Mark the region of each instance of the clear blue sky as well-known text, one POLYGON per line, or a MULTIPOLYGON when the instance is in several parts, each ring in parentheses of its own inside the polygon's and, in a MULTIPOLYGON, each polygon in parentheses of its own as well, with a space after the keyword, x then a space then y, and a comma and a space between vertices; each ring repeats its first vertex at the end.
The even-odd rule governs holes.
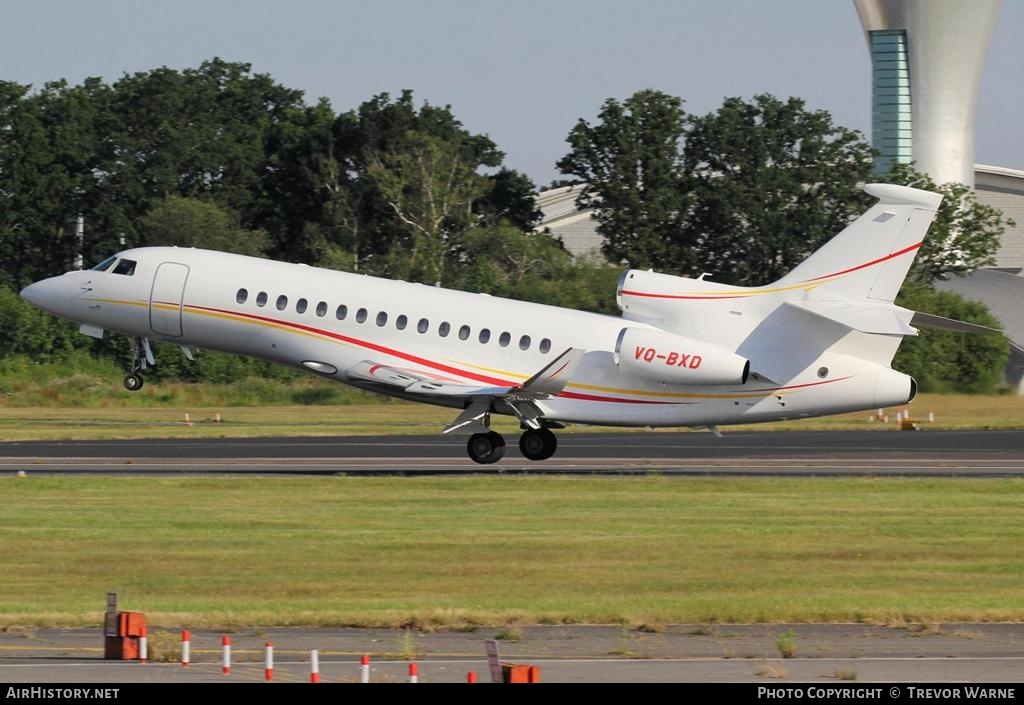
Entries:
MULTIPOLYGON (((417 100, 449 105, 470 131, 488 133, 506 154, 506 164, 529 174, 541 186, 558 177, 554 164, 566 151, 565 136, 579 117, 592 118, 606 97, 623 98, 647 86, 683 97, 690 112, 714 111, 726 96, 749 97, 757 92, 802 96, 812 108, 827 109, 839 124, 870 133, 869 65, 866 44, 851 0, 384 0, 353 2, 346 0, 178 0, 166 2, 131 0, 5 0, 0 3, 0 79, 37 85, 63 77, 74 84, 92 75, 112 82, 122 75, 166 65, 181 70, 213 57, 248 62, 286 86, 304 91, 309 103, 326 96, 337 111, 349 110, 377 93, 414 89, 417 100)), ((1024 169, 1024 0, 1004 0, 986 65, 977 118, 976 161, 1024 169)))

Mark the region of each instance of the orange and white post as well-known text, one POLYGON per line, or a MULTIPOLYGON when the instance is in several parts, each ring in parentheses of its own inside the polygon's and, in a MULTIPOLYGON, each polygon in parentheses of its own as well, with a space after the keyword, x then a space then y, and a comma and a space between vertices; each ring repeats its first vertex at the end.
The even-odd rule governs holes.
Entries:
POLYGON ((418 668, 416 663, 409 663, 409 683, 418 683, 418 668))
POLYGON ((310 683, 320 683, 318 650, 311 650, 310 655, 310 683))
POLYGON ((273 652, 273 644, 269 641, 265 643, 265 682, 271 682, 273 678, 274 661, 273 652))
POLYGON ((190 663, 190 632, 187 630, 183 630, 181 634, 182 641, 181 652, 181 661, 182 667, 189 667, 190 663))
POLYGON ((364 654, 361 658, 360 665, 360 683, 369 683, 369 659, 368 655, 364 654))
POLYGON ((231 670, 231 640, 229 636, 224 635, 222 638, 222 674, 229 674, 231 670))
POLYGON ((147 629, 144 623, 140 628, 139 645, 139 659, 140 663, 145 664, 148 662, 148 648, 147 629))

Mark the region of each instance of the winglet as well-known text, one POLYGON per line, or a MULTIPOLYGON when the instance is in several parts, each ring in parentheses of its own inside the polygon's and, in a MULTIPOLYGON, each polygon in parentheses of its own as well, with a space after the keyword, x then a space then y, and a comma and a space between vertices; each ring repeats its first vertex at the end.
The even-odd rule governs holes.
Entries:
POLYGON ((526 381, 516 390, 536 394, 556 395, 563 390, 583 357, 586 351, 580 348, 569 348, 541 370, 526 381))

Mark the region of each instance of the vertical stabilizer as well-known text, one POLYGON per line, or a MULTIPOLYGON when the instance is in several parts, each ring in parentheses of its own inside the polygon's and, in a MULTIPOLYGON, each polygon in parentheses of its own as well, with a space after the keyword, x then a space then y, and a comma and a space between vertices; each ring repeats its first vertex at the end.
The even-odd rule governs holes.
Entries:
POLYGON ((854 301, 868 301, 892 303, 902 284, 939 206, 942 196, 931 192, 893 184, 867 184, 864 190, 879 199, 877 203, 774 285, 791 286, 815 290, 816 298, 837 297, 854 301))

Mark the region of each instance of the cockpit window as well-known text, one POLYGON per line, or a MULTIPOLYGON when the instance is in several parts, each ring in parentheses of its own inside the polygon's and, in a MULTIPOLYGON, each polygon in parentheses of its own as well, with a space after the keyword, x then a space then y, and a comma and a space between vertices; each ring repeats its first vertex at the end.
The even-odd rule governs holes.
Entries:
POLYGON ((133 275, 136 267, 136 261, 125 259, 121 259, 117 264, 113 270, 113 274, 119 274, 129 276, 133 275))
POLYGON ((92 268, 93 271, 105 271, 110 268, 113 263, 117 260, 117 256, 116 255, 109 257, 93 267, 92 268))

